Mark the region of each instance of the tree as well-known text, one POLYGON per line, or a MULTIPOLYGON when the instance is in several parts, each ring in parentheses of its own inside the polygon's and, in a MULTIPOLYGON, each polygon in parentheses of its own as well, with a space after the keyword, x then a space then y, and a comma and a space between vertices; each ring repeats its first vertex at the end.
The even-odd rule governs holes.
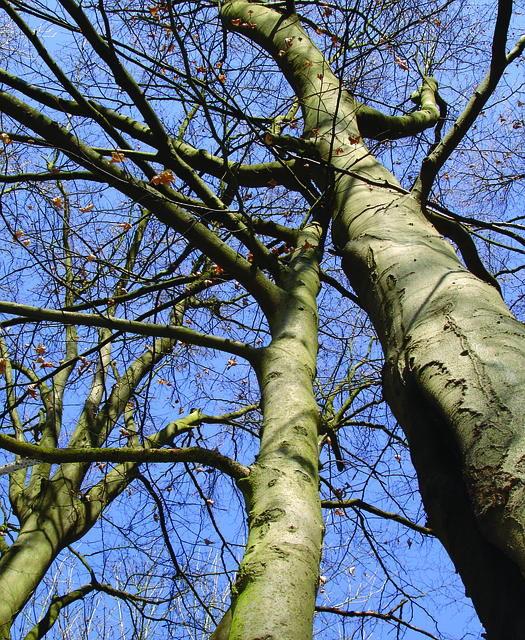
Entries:
MULTIPOLYGON (((521 458, 524 328, 503 302, 500 284, 480 260, 470 227, 502 233, 520 245, 519 219, 495 221, 456 214, 440 204, 435 185, 457 185, 448 164, 478 125, 484 136, 497 118, 484 119, 491 102, 510 97, 499 83, 525 48, 525 36, 506 52, 513 5, 500 0, 486 60, 471 62, 483 43, 484 23, 469 23, 460 3, 357 2, 353 5, 232 0, 225 3, 87 4, 61 0, 56 7, 0 0, 6 17, 32 55, 31 63, 8 58, 1 72, 4 244, 11 260, 4 278, 2 360, 6 406, 1 446, 18 457, 10 474, 9 499, 14 520, 5 513, 5 529, 17 534, 2 550, 0 624, 4 638, 59 554, 90 533, 127 488, 138 484, 151 501, 176 576, 169 599, 192 597, 202 613, 191 624, 214 639, 311 638, 324 530, 318 482, 333 495, 322 504, 340 519, 350 509, 391 585, 382 592, 377 611, 359 612, 318 605, 317 611, 386 621, 404 630, 416 627, 398 611, 403 587, 393 579, 362 514, 375 514, 442 541, 491 639, 524 637, 523 476, 521 458), (219 491, 215 471, 236 482, 245 502, 249 535, 226 613, 208 565, 207 581, 194 579, 191 560, 183 568, 169 539, 176 528, 166 505, 186 502, 194 494, 220 536, 212 491, 219 491), (358 498, 345 499, 359 473, 368 488, 385 451, 408 444, 428 522, 424 526, 358 498), (380 424, 379 362, 364 313, 370 320, 384 355, 382 391, 405 435, 401 437, 387 418, 380 424), (469 101, 446 104, 437 81, 459 91, 462 78, 453 68, 478 77, 469 101), (413 184, 406 190, 386 166, 392 149, 407 154, 413 184), (181 406, 181 418, 167 420, 151 387, 174 389, 172 407, 181 406), (361 463, 353 435, 366 429, 368 454, 378 446, 377 463, 361 463), (165 477, 150 466, 158 461, 184 470, 165 477), (45 26, 61 33, 60 41, 47 43, 45 26), (372 103, 396 106, 392 116, 371 107, 372 103), (176 491, 178 500, 167 499, 162 487, 176 491)), ((101 581, 83 557, 90 583, 53 598, 44 618, 26 637, 43 637, 64 607, 96 590, 119 597, 140 611, 162 605, 142 583, 134 594, 101 581)), ((498 172, 494 188, 519 189, 519 172, 498 172)), ((516 118, 505 141, 510 159, 523 121, 516 118)), ((392 480, 380 480, 399 510, 403 509, 392 480)), ((521 273, 513 257, 501 253, 508 276, 521 273)), ((237 569, 222 557, 222 573, 237 569)))

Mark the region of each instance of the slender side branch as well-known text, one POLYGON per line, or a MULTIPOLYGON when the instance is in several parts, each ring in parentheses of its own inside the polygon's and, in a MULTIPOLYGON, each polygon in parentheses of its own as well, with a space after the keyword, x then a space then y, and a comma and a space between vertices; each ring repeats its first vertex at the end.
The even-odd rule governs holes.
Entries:
POLYGON ((456 243, 460 250, 466 266, 472 273, 482 280, 492 285, 501 293, 501 288, 497 280, 485 267, 478 253, 477 248, 471 235, 468 230, 458 221, 441 214, 435 213, 429 209, 425 208, 425 214, 427 218, 434 226, 438 232, 452 240, 456 243))
POLYGON ((334 278, 324 271, 321 271, 320 276, 321 282, 325 283, 331 286, 338 291, 341 295, 350 300, 357 305, 362 308, 362 306, 359 300, 355 295, 350 292, 334 278))
POLYGON ((189 588, 193 593, 200 606, 210 617, 215 624, 215 619, 210 609, 202 599, 192 580, 190 580, 180 566, 170 540, 169 534, 167 529, 163 503, 153 486, 147 478, 141 474, 137 474, 136 477, 145 487, 157 506, 159 518, 165 544, 168 550, 170 557, 178 575, 186 582, 189 588))
POLYGON ((23 458, 18 461, 10 463, 0 466, 0 476, 10 474, 21 469, 25 469, 40 463, 40 460, 33 459, 29 458, 23 458))
POLYGON ((128 94, 150 128, 158 138, 160 143, 167 143, 169 139, 165 130, 157 115, 150 105, 141 89, 119 60, 111 43, 107 44, 97 32, 87 16, 73 0, 59 0, 59 2, 77 24, 93 49, 110 68, 117 83, 128 94))
POLYGON ((40 40, 37 36, 22 19, 6 0, 0 0, 0 5, 31 43, 37 52, 40 59, 44 61, 65 90, 77 101, 102 128, 105 132, 117 142, 117 145, 125 146, 126 149, 130 147, 126 141, 106 120, 82 94, 78 89, 67 77, 60 67, 45 48, 40 40))
POLYGON ((482 81, 475 91, 463 111, 442 140, 424 160, 421 171, 413 189, 422 201, 426 200, 436 176, 440 169, 457 147, 484 107, 496 88, 505 70, 509 64, 522 54, 525 48, 525 35, 521 36, 512 50, 507 55, 505 51, 508 28, 512 11, 512 3, 508 0, 500 0, 498 8, 498 14, 493 38, 492 57, 490 68, 482 81))
POLYGON ((55 623, 62 609, 76 601, 82 599, 96 588, 93 584, 87 584, 76 590, 61 596, 56 595, 52 598, 51 603, 46 613, 40 622, 38 622, 24 638, 24 640, 39 640, 44 637, 55 623))
MULTIPOLYGON (((16 184, 22 182, 48 182, 57 180, 57 175, 53 173, 18 173, 16 174, 0 175, 0 184, 16 184)), ((88 172, 76 171, 69 172, 64 172, 60 174, 60 180, 63 181, 76 180, 99 181, 99 178, 88 172)))
POLYGON ((433 533, 431 528, 421 526, 398 514, 384 511, 366 503, 359 499, 347 499, 349 500, 331 501, 322 501, 321 505, 323 508, 330 509, 353 508, 362 510, 378 516, 382 518, 392 520, 422 534, 427 535, 432 535, 433 533))
POLYGON ((357 618, 371 617, 386 621, 390 621, 399 624, 430 638, 434 640, 439 640, 438 637, 424 630, 412 625, 401 618, 394 616, 392 612, 386 614, 382 614, 378 612, 370 611, 350 611, 341 609, 336 607, 316 606, 315 609, 318 612, 323 612, 330 613, 346 617, 359 617, 357 618))
POLYGON ((65 325, 79 325, 104 328, 147 336, 158 337, 164 337, 199 346, 228 352, 243 358, 251 362, 258 357, 258 350, 242 342, 207 334, 203 334, 188 328, 174 325, 159 325, 104 316, 35 307, 0 300, 0 312, 12 315, 17 315, 37 321, 46 321, 55 322, 65 325))

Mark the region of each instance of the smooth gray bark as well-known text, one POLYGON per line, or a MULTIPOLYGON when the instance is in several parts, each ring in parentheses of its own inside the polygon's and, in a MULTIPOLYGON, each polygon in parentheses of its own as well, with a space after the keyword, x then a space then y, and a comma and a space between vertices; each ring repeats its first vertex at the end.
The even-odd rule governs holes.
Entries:
MULTIPOLYGON (((329 170, 318 184, 331 186, 333 219, 332 236, 343 257, 343 269, 375 327, 385 355, 384 380, 385 395, 408 438, 430 524, 447 549, 464 582, 491 639, 525 637, 525 582, 522 575, 525 570, 525 457, 523 419, 525 404, 525 330, 505 305, 497 289, 473 275, 463 265, 453 249, 426 218, 417 194, 404 193, 394 176, 375 160, 363 142, 357 119, 358 106, 330 70, 327 63, 302 28, 296 15, 285 18, 269 9, 234 0, 223 11, 225 25, 232 16, 254 21, 257 27, 245 33, 273 56, 301 101, 306 131, 329 170)), ((422 109, 431 107, 427 94, 422 109)))
POLYGON ((246 499, 249 533, 245 554, 232 593, 232 619, 229 640, 255 640, 259 638, 273 638, 281 640, 309 640, 312 636, 314 607, 319 580, 319 568, 324 529, 318 490, 318 442, 319 412, 313 389, 318 342, 317 335, 318 322, 316 299, 319 288, 318 247, 323 229, 315 224, 307 227, 300 237, 299 246, 292 259, 291 272, 284 286, 281 304, 275 315, 271 344, 263 350, 260 362, 256 367, 261 393, 263 420, 260 451, 256 461, 250 468, 250 476, 238 482, 246 499))
MULTIPOLYGON (((343 269, 371 318, 385 352, 384 392, 409 441, 430 525, 448 550, 491 638, 524 638, 525 555, 524 528, 525 454, 523 450, 523 388, 525 380, 525 330, 506 308, 497 290, 470 273, 425 216, 418 193, 405 194, 393 176, 373 158, 364 144, 362 134, 379 139, 409 135, 434 124, 439 115, 435 100, 435 80, 426 77, 418 91, 420 110, 414 115, 392 119, 356 103, 330 70, 329 64, 302 28, 291 3, 287 15, 241 0, 232 0, 220 10, 225 27, 255 40, 273 56, 300 100, 305 122, 304 139, 296 151, 300 158, 288 167, 304 180, 310 165, 319 187, 330 192, 334 240, 343 255, 343 269), (315 149, 314 157, 306 157, 308 148, 315 149)), ((303 230, 286 280, 277 287, 208 228, 151 185, 132 178, 34 108, 7 94, 1 95, 3 111, 52 141, 103 179, 121 180, 121 192, 150 206, 163 221, 233 273, 256 296, 271 325, 272 342, 254 363, 260 384, 264 422, 260 454, 240 484, 246 499, 249 529, 247 549, 232 594, 231 613, 215 634, 237 640, 307 640, 311 637, 323 531, 318 492, 318 410, 312 387, 317 349, 317 315, 315 299, 319 286, 318 262, 326 223, 303 230)), ((43 471, 34 475, 36 491, 31 499, 13 505, 23 521, 19 540, 6 552, 0 563, 0 578, 5 577, 0 613, 3 637, 8 637, 11 621, 29 597, 58 551, 70 540, 86 532, 103 507, 88 521, 76 495, 84 474, 77 464, 72 494, 64 482, 53 487, 43 471), (26 569, 30 557, 37 568, 29 575, 26 569)), ((126 74, 77 5, 62 0, 94 47, 124 85, 150 127, 141 132, 168 145, 164 128, 132 78, 126 74)), ((210 209, 219 211, 231 232, 247 233, 193 169, 193 153, 169 156, 178 171, 210 209)), ((82 427, 93 421, 100 399, 87 406, 73 442, 86 447, 104 443, 107 425, 99 419, 95 433, 82 427)), ((118 394, 114 404, 106 407, 109 417, 117 418, 128 398, 118 394)), ((96 121, 98 116, 79 94, 71 93, 96 121)), ((221 168, 212 157, 202 157, 211 173, 221 168)), ((104 388, 101 380, 92 390, 95 395, 104 388)))
POLYGON ((447 549, 473 601, 490 638, 522 638, 525 632, 522 528, 523 515, 522 434, 524 339, 523 327, 508 311, 496 289, 465 270, 452 248, 425 219, 415 197, 390 193, 384 188, 368 193, 365 206, 358 212, 351 184, 346 195, 349 199, 333 229, 343 252, 343 267, 372 320, 383 346, 386 361, 383 374, 385 397, 406 434, 430 525, 447 549))

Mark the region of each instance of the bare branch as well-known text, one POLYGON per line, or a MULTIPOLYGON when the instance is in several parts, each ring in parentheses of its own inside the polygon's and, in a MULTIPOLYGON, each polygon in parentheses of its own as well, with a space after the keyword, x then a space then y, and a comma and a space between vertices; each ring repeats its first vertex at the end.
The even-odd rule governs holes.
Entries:
POLYGON ((141 463, 162 462, 172 464, 180 462, 193 462, 209 466, 217 469, 236 479, 246 478, 249 474, 249 468, 217 452, 198 447, 163 449, 133 448, 129 447, 115 448, 58 449, 45 448, 23 442, 19 442, 8 436, 0 434, 0 447, 15 454, 53 464, 72 463, 79 462, 83 463, 102 462, 122 463, 127 462, 141 463))
POLYGON ((341 609, 336 607, 316 606, 315 611, 330 613, 346 617, 356 617, 360 618, 371 617, 386 621, 390 621, 399 624, 434 640, 439 640, 438 637, 424 630, 414 626, 400 618, 393 615, 393 613, 382 614, 378 612, 370 611, 350 611, 341 609))
POLYGON ((525 46, 525 35, 521 36, 514 47, 509 53, 505 55, 505 48, 509 23, 512 11, 512 2, 508 0, 500 0, 498 7, 498 14, 493 38, 492 57, 490 68, 482 81, 475 91, 463 111, 444 137, 424 160, 419 176, 413 188, 414 193, 418 194, 422 201, 426 200, 432 186, 433 182, 439 171, 464 137, 492 95, 505 70, 510 63, 523 53, 525 46))
POLYGON ((395 521, 413 530, 426 535, 433 535, 432 529, 418 525, 400 515, 393 513, 384 511, 366 503, 359 499, 347 499, 349 500, 333 501, 322 501, 322 507, 329 509, 340 509, 349 508, 360 509, 382 518, 395 521))
POLYGON ((0 300, 0 312, 12 315, 18 315, 39 322, 54 322, 66 325, 76 325, 107 328, 116 331, 126 332, 144 336, 163 337, 207 348, 216 349, 235 354, 251 362, 258 358, 258 350, 238 341, 207 334, 203 334, 188 328, 174 325, 159 325, 91 314, 34 307, 0 300))

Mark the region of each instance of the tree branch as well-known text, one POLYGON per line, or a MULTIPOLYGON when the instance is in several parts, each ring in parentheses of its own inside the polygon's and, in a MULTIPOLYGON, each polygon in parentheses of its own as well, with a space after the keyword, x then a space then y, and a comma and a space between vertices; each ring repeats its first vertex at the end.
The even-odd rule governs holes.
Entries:
POLYGON ((83 35, 91 45, 93 49, 109 67, 117 84, 128 94, 155 136, 160 144, 167 145, 169 138, 157 115, 148 102, 143 92, 132 77, 118 59, 112 46, 107 44, 97 32, 85 13, 73 0, 59 0, 59 2, 78 25, 83 35))
POLYGON ((378 612, 370 611, 350 611, 341 609, 336 607, 316 606, 314 611, 330 613, 346 617, 357 617, 362 618, 367 617, 371 617, 387 621, 391 621, 404 626, 434 640, 439 640, 438 637, 424 630, 414 626, 400 618, 393 615, 393 611, 386 614, 382 614, 378 612))
POLYGON ((62 609, 67 606, 78 600, 84 599, 85 596, 95 590, 94 584, 89 584, 61 596, 55 595, 51 600, 51 602, 44 616, 32 629, 24 638, 24 640, 40 640, 45 636, 55 623, 62 609))
POLYGON ((415 523, 404 517, 394 513, 384 511, 366 503, 359 499, 347 499, 349 500, 331 501, 321 501, 321 507, 328 509, 336 509, 349 508, 360 509, 385 519, 392 520, 424 535, 433 535, 432 529, 418 525, 415 523))
POLYGON ((424 77, 422 86, 410 96, 412 101, 421 106, 420 110, 412 114, 400 116, 391 116, 365 105, 359 105, 357 112, 357 117, 359 130, 363 136, 377 140, 393 140, 414 135, 434 126, 440 118, 440 111, 437 105, 437 81, 431 77, 424 77))
POLYGON ((35 307, 0 300, 0 312, 12 315, 18 315, 38 322, 43 321, 54 322, 64 325, 77 325, 106 328, 112 330, 133 333, 140 335, 156 337, 164 337, 207 348, 216 349, 237 355, 251 362, 258 357, 258 350, 244 343, 238 341, 207 334, 203 334, 188 328, 174 325, 158 325, 99 315, 92 315, 83 313, 57 310, 35 307))
POLYGON ((162 449, 134 448, 130 447, 114 448, 54 449, 17 441, 13 438, 0 434, 0 447, 12 453, 25 457, 37 459, 50 464, 103 462, 120 463, 130 462, 139 464, 156 462, 172 464, 182 462, 191 462, 201 464, 215 468, 236 480, 248 477, 250 472, 248 467, 215 451, 197 447, 162 449))
POLYGON ((154 501, 157 507, 161 528, 165 544, 173 564, 179 576, 183 578, 194 595, 199 604, 210 617, 215 625, 215 618, 207 605, 203 600, 193 581, 187 577, 180 567, 168 533, 164 511, 164 506, 159 496, 148 479, 141 474, 137 474, 137 478, 144 486, 154 501))
POLYGON ((327 284, 331 286, 335 289, 344 297, 350 300, 361 308, 363 308, 359 300, 355 295, 350 292, 334 278, 327 273, 323 270, 321 270, 320 275, 320 281, 327 284))
POLYGON ((467 269, 477 277, 493 286, 502 294, 500 285, 497 280, 485 267, 480 257, 476 246, 469 231, 458 221, 446 216, 432 211, 431 209, 425 208, 424 212, 429 221, 432 223, 439 233, 454 241, 458 247, 464 260, 467 269))
POLYGON ((484 107, 496 88, 507 66, 521 54, 525 48, 525 35, 521 36, 514 47, 509 53, 505 54, 508 27, 512 11, 512 3, 508 0, 499 0, 498 13, 493 37, 491 65, 483 80, 474 92, 466 107, 446 134, 429 155, 424 159, 420 173, 412 191, 417 194, 422 201, 426 200, 436 176, 441 168, 455 150, 484 107))
POLYGON ((279 304, 281 297, 281 290, 270 281, 262 271, 256 268, 246 259, 222 240, 215 232, 172 201, 172 190, 160 185, 156 187, 135 178, 126 171, 107 161, 99 154, 57 123, 10 94, 0 91, 0 106, 3 112, 22 124, 31 128, 46 140, 52 140, 54 145, 74 161, 98 174, 101 181, 110 185, 155 213, 159 220, 182 235, 227 271, 233 274, 258 301, 269 319, 273 317, 274 310, 279 304))
POLYGON ((33 182, 48 182, 52 181, 56 182, 57 178, 68 181, 73 180, 100 181, 100 179, 92 173, 80 171, 67 171, 60 174, 58 177, 56 173, 28 173, 8 174, 0 175, 0 184, 11 184, 33 182))
MULTIPOLYGON (((300 190, 302 183, 309 181, 309 172, 307 164, 302 158, 284 159, 252 165, 224 159, 214 155, 203 149, 197 149, 181 141, 171 139, 171 145, 181 159, 193 168, 228 182, 234 179, 239 186, 254 187, 267 187, 273 180, 286 188, 300 190)), ((92 117, 98 124, 101 117, 113 127, 157 149, 158 141, 148 127, 129 117, 118 113, 94 101, 88 101, 92 109, 87 109, 75 101, 67 100, 32 85, 0 68, 0 81, 41 104, 63 113, 85 117, 92 117)), ((170 157, 165 150, 160 154, 140 152, 129 149, 127 144, 121 149, 116 149, 131 159, 147 159, 151 161, 162 162, 168 166, 170 157)), ((56 179, 56 174, 25 174, 27 179, 42 181, 56 179)), ((79 178, 89 180, 97 180, 92 174, 77 172, 68 172, 66 179, 79 178)), ((10 133, 11 140, 28 141, 28 137, 10 133)), ((2 176, 2 182, 16 182, 15 176, 2 176)), ((103 155, 111 155, 113 150, 96 150, 103 155)), ((45 142, 32 139, 36 143, 45 142)))

